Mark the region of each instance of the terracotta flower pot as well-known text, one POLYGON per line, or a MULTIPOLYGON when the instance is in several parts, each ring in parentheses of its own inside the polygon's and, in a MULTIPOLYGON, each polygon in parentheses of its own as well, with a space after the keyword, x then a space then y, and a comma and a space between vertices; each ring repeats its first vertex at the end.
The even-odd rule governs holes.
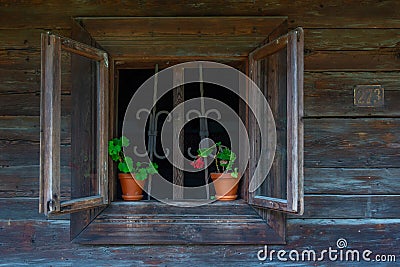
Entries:
POLYGON ((146 181, 147 180, 138 180, 134 179, 130 173, 119 173, 118 175, 119 177, 122 189, 122 198, 127 201, 137 201, 142 199, 143 197, 143 192, 142 188, 143 188, 146 181))
POLYGON ((216 198, 221 201, 226 201, 235 200, 237 197, 238 184, 240 179, 232 177, 230 173, 211 173, 211 177, 213 181, 216 192, 216 198))

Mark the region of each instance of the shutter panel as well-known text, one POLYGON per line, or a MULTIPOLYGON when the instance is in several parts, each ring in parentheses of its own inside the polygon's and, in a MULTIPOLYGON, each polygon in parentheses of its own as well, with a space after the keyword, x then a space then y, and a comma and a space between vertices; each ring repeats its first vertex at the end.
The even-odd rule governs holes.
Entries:
MULTIPOLYGON (((40 192, 39 211, 48 215, 52 214, 69 213, 103 206, 108 204, 108 157, 107 153, 108 137, 108 59, 106 52, 70 39, 50 34, 41 34, 42 48, 41 125, 40 178, 40 192), (78 161, 90 161, 92 168, 85 168, 84 164, 70 167, 78 172, 72 172, 73 175, 82 175, 77 179, 89 179, 93 187, 92 193, 64 201, 62 201, 60 186, 60 165, 61 99, 61 54, 62 50, 92 61, 95 68, 92 69, 96 84, 94 101, 92 107, 91 121, 87 123, 86 131, 93 133, 93 138, 85 148, 73 144, 77 138, 71 140, 72 151, 79 151, 73 154, 73 159, 77 155, 83 155, 78 161), (84 151, 89 146, 90 152, 84 151)), ((75 94, 85 93, 83 89, 75 94)), ((78 115, 81 110, 74 110, 78 115)))
MULTIPOLYGON (((302 214, 303 210, 303 76, 304 40, 302 28, 298 28, 254 50, 249 56, 250 75, 253 80, 265 94, 271 107, 277 128, 277 146, 274 161, 268 176, 260 187, 255 191, 250 189, 248 203, 257 207, 298 214, 302 214)), ((254 144, 251 153, 251 162, 257 162, 260 149, 267 149, 266 142, 260 142, 258 133, 256 131, 250 135, 254 144), (264 147, 257 147, 260 143, 264 147)), ((254 166, 250 171, 250 177, 254 172, 254 166)), ((256 126, 253 122, 252 129, 256 126)), ((259 110, 254 112, 264 112, 259 110)))

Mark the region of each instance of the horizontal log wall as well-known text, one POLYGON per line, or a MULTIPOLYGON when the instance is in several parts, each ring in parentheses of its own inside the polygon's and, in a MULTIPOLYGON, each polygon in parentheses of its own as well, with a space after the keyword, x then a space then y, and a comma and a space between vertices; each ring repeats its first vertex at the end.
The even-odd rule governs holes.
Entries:
MULTIPOLYGON (((38 264, 64 261, 69 265, 84 259, 94 265, 100 257, 110 264, 117 258, 130 259, 132 264, 157 264, 179 260, 184 263, 205 262, 214 265, 216 259, 226 263, 258 264, 255 254, 259 247, 217 247, 213 253, 209 247, 138 247, 134 249, 123 247, 82 247, 68 243, 69 221, 47 221, 36 213, 39 166, 40 33, 51 30, 66 36, 70 35, 71 17, 84 16, 190 16, 273 15, 288 16, 289 28, 302 26, 305 30, 305 214, 301 217, 291 216, 288 221, 288 248, 304 248, 326 249, 328 245, 334 246, 338 238, 346 236, 352 247, 370 249, 376 252, 391 252, 399 243, 400 164, 399 159, 400 100, 399 57, 400 2, 396 1, 347 1, 343 0, 329 1, 304 0, 300 1, 244 1, 234 4, 219 2, 190 3, 178 1, 174 4, 152 1, 102 2, 101 4, 81 1, 69 3, 41 0, 29 2, 1 1, 0 6, 0 219, 0 255, 9 255, 1 260, 8 262, 25 260, 38 264), (381 84, 385 89, 385 106, 377 108, 358 108, 353 105, 353 88, 359 84, 381 84)), ((63 160, 63 194, 69 195, 68 182, 71 168, 69 164, 70 142, 69 116, 70 112, 70 77, 68 56, 63 56, 63 105, 62 142, 63 160)))
MULTIPOLYGON (((301 218, 309 220, 334 218, 349 219, 362 219, 366 221, 370 218, 400 218, 398 203, 400 199, 400 189, 397 185, 400 177, 400 140, 398 136, 400 108, 400 85, 399 74, 400 66, 399 55, 400 33, 397 25, 389 23, 385 26, 378 23, 373 27, 362 22, 358 25, 350 22, 346 27, 339 20, 328 27, 305 27, 305 79, 304 83, 305 119, 305 213, 301 218), (354 86, 367 84, 381 84, 385 90, 385 103, 383 107, 369 108, 355 107, 354 102, 354 86)), ((348 12, 362 12, 362 8, 350 11, 351 4, 347 3, 348 12)), ((346 12, 337 7, 336 12, 346 12)), ((385 14, 390 18, 390 11, 385 14)))
MULTIPOLYGON (((97 266, 102 265, 125 266, 127 261, 132 266, 228 266, 260 266, 260 262, 257 258, 257 252, 264 248, 260 246, 249 245, 243 246, 226 245, 222 246, 186 246, 182 245, 144 246, 83 246, 69 242, 69 221, 65 219, 61 220, 45 220, 39 215, 33 211, 13 212, 13 208, 17 208, 24 204, 29 208, 36 206, 36 200, 6 202, 0 198, 0 205, 15 203, 7 211, 5 216, 0 210, 0 255, 1 253, 0 264, 11 265, 18 263, 52 266, 97 266), (10 238, 16 242, 9 242, 10 238)), ((399 253, 393 250, 393 246, 400 238, 400 219, 371 219, 367 220, 335 219, 292 219, 287 229, 288 243, 284 248, 288 253, 291 249, 300 251, 313 249, 318 253, 330 247, 336 249, 336 241, 340 238, 346 237, 349 249, 366 250, 372 250, 371 259, 376 255, 395 255, 398 260, 399 253)), ((274 261, 264 261, 269 266, 276 266, 278 261, 275 254, 274 261)), ((350 266, 365 266, 366 262, 351 262, 350 266)), ((297 262, 295 266, 310 266, 311 262, 297 262)), ((269 246, 267 251, 283 249, 281 246, 269 246)), ((331 264, 325 256, 325 265, 330 266, 331 264)), ((393 262, 382 266, 394 266, 393 262)), ((344 262, 342 266, 348 266, 349 262, 344 262)), ((335 266, 340 263, 335 261, 335 266)))

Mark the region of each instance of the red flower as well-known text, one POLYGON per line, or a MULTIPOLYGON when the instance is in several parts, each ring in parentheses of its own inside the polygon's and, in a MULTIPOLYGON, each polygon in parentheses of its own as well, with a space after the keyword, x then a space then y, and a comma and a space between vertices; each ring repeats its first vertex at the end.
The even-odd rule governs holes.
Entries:
POLYGON ((194 160, 191 164, 194 168, 198 169, 202 169, 203 168, 205 164, 203 158, 201 157, 197 157, 196 160, 194 160))

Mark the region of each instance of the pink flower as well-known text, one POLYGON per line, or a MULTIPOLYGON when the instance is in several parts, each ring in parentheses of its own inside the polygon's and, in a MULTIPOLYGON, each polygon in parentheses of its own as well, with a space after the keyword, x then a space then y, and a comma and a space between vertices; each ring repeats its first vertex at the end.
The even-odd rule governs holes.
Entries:
POLYGON ((194 168, 198 169, 202 169, 203 168, 205 164, 202 157, 197 157, 196 160, 194 160, 191 164, 194 168))

